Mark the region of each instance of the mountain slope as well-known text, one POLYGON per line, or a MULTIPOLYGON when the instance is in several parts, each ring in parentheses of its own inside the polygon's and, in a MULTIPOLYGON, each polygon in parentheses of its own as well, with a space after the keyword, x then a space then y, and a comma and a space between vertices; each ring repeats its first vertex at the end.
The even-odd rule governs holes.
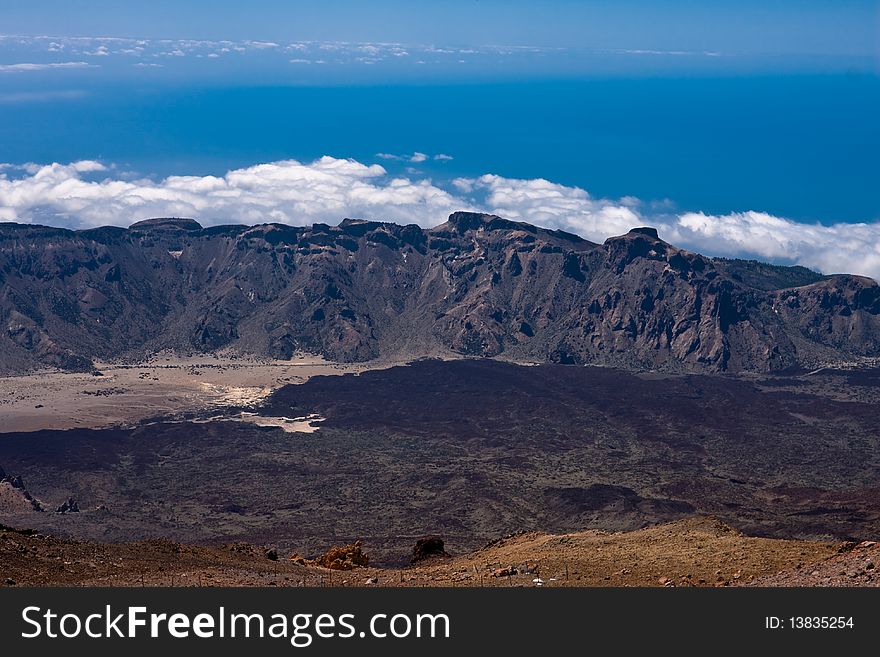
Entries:
POLYGON ((594 363, 636 368, 713 372, 775 369, 880 354, 880 289, 873 280, 852 276, 816 277, 812 284, 778 289, 782 284, 812 280, 802 272, 711 259, 670 246, 652 228, 637 229, 599 245, 576 236, 482 214, 458 212, 434 229, 345 219, 339 226, 294 227, 276 224, 203 228, 193 220, 153 219, 122 227, 76 231, 0 223, 0 371, 11 372, 45 366, 87 370, 91 359, 137 358, 166 348, 186 353, 232 349, 261 356, 287 358, 297 351, 319 353, 333 360, 359 361, 382 357, 414 357, 452 353, 564 363, 594 363))

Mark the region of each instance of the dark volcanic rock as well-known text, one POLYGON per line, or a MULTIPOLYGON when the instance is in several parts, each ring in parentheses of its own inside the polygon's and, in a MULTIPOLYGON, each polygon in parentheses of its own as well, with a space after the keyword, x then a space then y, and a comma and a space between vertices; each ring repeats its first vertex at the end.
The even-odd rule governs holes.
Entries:
POLYGON ((80 510, 77 501, 71 497, 56 509, 57 513, 65 514, 66 513, 78 513, 80 510))
POLYGON ((444 540, 440 537, 435 535, 433 536, 427 536, 417 540, 412 552, 411 563, 414 564, 432 558, 448 558, 450 555, 444 550, 444 540))
POLYGON ((874 281, 856 276, 822 276, 801 267, 782 267, 747 261, 709 259, 662 242, 654 228, 642 227, 598 245, 571 234, 472 212, 455 212, 446 223, 431 229, 346 218, 339 226, 294 227, 279 224, 203 227, 194 220, 167 218, 144 220, 129 227, 73 231, 29 225, 0 224, 0 372, 13 372, 47 366, 92 372, 92 359, 139 358, 166 348, 189 354, 228 348, 260 356, 287 358, 300 351, 345 361, 458 354, 549 362, 610 365, 636 369, 707 372, 779 369, 880 354, 880 289, 874 281))

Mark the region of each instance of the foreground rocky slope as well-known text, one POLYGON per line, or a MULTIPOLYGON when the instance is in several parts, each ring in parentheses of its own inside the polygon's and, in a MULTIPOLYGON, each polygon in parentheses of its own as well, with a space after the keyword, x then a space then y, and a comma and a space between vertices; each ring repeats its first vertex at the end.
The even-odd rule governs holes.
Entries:
MULTIPOLYGON (((164 540, 117 544, 72 541, 30 531, 13 530, 0 526, 0 586, 396 586, 547 587, 570 586, 636 586, 695 587, 741 585, 789 585, 789 578, 798 573, 838 570, 841 560, 865 560, 862 547, 851 550, 851 545, 822 542, 780 540, 745 536, 712 518, 694 518, 631 532, 610 534, 596 531, 584 531, 561 535, 532 533, 506 537, 473 552, 427 559, 405 568, 356 567, 351 570, 332 571, 276 550, 241 543, 215 547, 195 546, 164 540)), ((862 579, 844 578, 843 584, 876 586, 879 582, 861 562, 862 579)))
POLYGON ((880 289, 873 280, 847 275, 823 277, 807 270, 707 258, 664 243, 653 229, 641 228, 598 245, 572 235, 486 215, 458 212, 435 229, 353 220, 301 228, 275 224, 203 228, 193 220, 158 219, 139 222, 128 229, 108 227, 77 232, 37 226, 0 223, 0 371, 13 372, 43 366, 87 370, 93 359, 135 358, 167 348, 183 353, 210 352, 228 348, 260 356, 286 359, 296 352, 310 352, 341 361, 457 354, 564 363, 595 363, 637 368, 712 372, 777 369, 880 354, 880 289))

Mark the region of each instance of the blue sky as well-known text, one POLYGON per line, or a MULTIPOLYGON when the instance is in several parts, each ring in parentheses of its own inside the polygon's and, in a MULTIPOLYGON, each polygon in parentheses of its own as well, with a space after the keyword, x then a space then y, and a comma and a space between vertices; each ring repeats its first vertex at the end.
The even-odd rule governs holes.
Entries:
POLYGON ((2 2, 0 33, 0 220, 47 223, 73 227, 127 223, 160 213, 195 216, 205 223, 277 221, 304 223, 356 216, 435 225, 451 210, 469 207, 577 232, 597 241, 637 224, 660 225, 670 241, 711 254, 744 256, 880 276, 880 164, 880 1, 596 2, 491 0, 403 1, 124 2, 49 0, 37 3, 2 2))

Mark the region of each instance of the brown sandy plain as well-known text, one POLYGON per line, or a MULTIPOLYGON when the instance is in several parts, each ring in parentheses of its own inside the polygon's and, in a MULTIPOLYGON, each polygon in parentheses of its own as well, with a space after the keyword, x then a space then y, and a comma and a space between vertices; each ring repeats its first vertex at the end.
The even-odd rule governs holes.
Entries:
POLYGON ((317 375, 336 375, 395 366, 403 362, 333 363, 312 355, 302 355, 287 361, 260 360, 233 354, 191 357, 162 354, 142 363, 96 363, 96 374, 55 371, 42 371, 16 376, 0 377, 0 415, 3 419, 0 432, 34 431, 42 429, 102 428, 114 426, 127 426, 158 417, 173 419, 183 415, 234 407, 251 407, 263 400, 281 385, 302 383, 317 375))

